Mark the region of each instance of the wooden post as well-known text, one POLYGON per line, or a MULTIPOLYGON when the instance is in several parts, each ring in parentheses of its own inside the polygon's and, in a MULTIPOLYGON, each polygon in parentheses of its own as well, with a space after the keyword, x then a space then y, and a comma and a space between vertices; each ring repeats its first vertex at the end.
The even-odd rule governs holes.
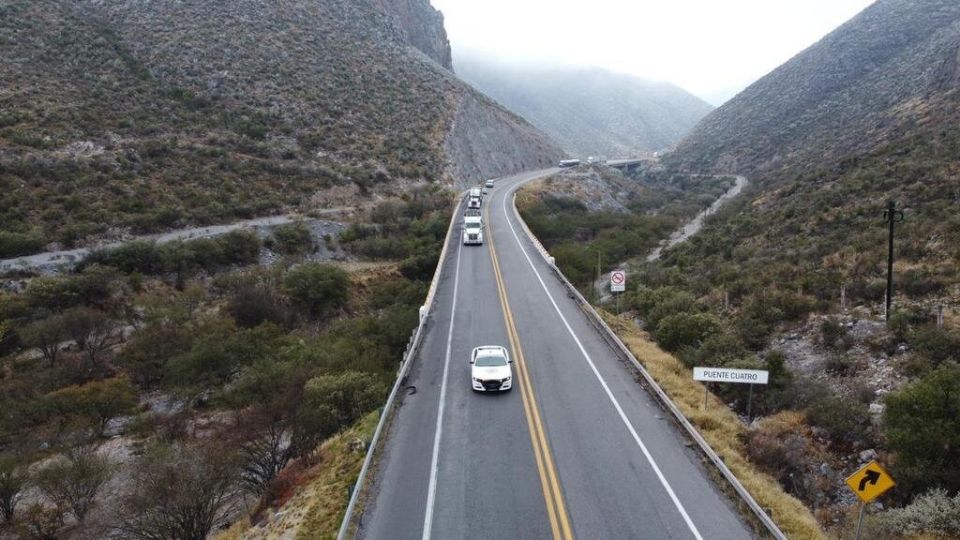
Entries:
POLYGON ((938 328, 942 328, 944 324, 944 307, 942 304, 938 306, 937 319, 937 326, 938 328))
POLYGON ((845 284, 841 286, 840 292, 841 302, 841 309, 842 311, 846 311, 846 303, 845 284))
POLYGON ((729 291, 725 289, 724 294, 724 312, 729 311, 729 291))

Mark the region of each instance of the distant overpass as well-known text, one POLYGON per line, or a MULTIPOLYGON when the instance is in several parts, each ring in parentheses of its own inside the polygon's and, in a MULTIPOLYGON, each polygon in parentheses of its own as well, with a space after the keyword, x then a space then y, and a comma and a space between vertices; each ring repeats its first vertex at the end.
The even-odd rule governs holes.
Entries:
POLYGON ((627 159, 607 160, 605 164, 610 167, 621 169, 625 172, 629 172, 639 167, 639 165, 646 161, 654 161, 653 159, 645 158, 635 158, 631 159, 627 159))

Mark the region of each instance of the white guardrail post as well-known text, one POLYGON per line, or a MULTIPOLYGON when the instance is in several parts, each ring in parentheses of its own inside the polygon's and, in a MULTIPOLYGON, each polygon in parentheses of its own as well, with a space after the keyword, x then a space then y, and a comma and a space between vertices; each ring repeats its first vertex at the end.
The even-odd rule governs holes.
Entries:
POLYGON ((702 452, 721 473, 726 480, 763 525, 772 537, 778 540, 787 540, 786 536, 729 469, 720 457, 685 416, 627 347, 606 323, 591 305, 555 265, 555 261, 534 235, 520 215, 516 205, 516 191, 512 196, 513 212, 527 237, 550 266, 561 282, 573 296, 592 322, 605 336, 614 350, 619 352, 640 374, 662 404, 671 412, 675 419, 696 443, 702 452))
POLYGON ((379 444, 382 433, 388 419, 391 415, 400 387, 406 376, 422 341, 425 325, 432 308, 437 288, 452 237, 454 227, 459 217, 464 193, 459 193, 453 211, 445 240, 425 302, 419 309, 419 322, 402 361, 396 380, 384 405, 359 474, 355 483, 337 536, 337 540, 347 540, 358 501, 365 486, 365 481, 375 454, 379 444))

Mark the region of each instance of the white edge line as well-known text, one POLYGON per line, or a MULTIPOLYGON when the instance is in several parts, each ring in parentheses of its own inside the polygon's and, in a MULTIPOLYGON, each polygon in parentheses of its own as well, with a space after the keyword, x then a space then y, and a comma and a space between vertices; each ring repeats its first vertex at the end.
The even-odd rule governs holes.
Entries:
POLYGON ((392 389, 382 409, 380 417, 369 445, 359 474, 355 483, 337 535, 337 540, 346 540, 360 494, 366 485, 365 481, 379 443, 387 419, 391 414, 400 385, 403 381, 420 347, 423 337, 426 319, 433 310, 434 299, 436 290, 448 252, 451 234, 458 217, 463 195, 461 192, 454 209, 448 229, 427 297, 419 315, 419 322, 413 336, 413 340, 406 351, 392 389))
POLYGON ((575 342, 612 403, 616 409, 620 417, 654 471, 663 486, 689 528, 697 540, 703 540, 703 538, 652 456, 627 417, 624 411, 596 367, 594 363, 558 306, 522 243, 509 217, 506 206, 507 200, 511 190, 504 195, 502 207, 504 216, 517 243, 551 303, 571 336, 575 342))
POLYGON ((442 378, 431 463, 431 468, 423 530, 422 539, 427 540, 431 539, 433 518, 437 487, 438 467, 438 460, 445 406, 445 400, 451 353, 452 339, 458 292, 460 263, 461 259, 461 244, 458 240, 456 264, 455 268, 453 296, 442 378))

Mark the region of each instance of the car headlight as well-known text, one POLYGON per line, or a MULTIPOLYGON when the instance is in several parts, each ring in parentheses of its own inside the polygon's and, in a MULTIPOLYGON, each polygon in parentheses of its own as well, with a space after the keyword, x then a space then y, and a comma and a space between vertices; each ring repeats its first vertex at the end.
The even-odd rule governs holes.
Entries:
POLYGON ((504 381, 502 382, 507 382, 511 381, 512 376, 508 376, 502 380, 504 381))
POLYGON ((483 382, 480 378, 474 377, 473 376, 473 381, 478 383, 482 383, 483 382))

